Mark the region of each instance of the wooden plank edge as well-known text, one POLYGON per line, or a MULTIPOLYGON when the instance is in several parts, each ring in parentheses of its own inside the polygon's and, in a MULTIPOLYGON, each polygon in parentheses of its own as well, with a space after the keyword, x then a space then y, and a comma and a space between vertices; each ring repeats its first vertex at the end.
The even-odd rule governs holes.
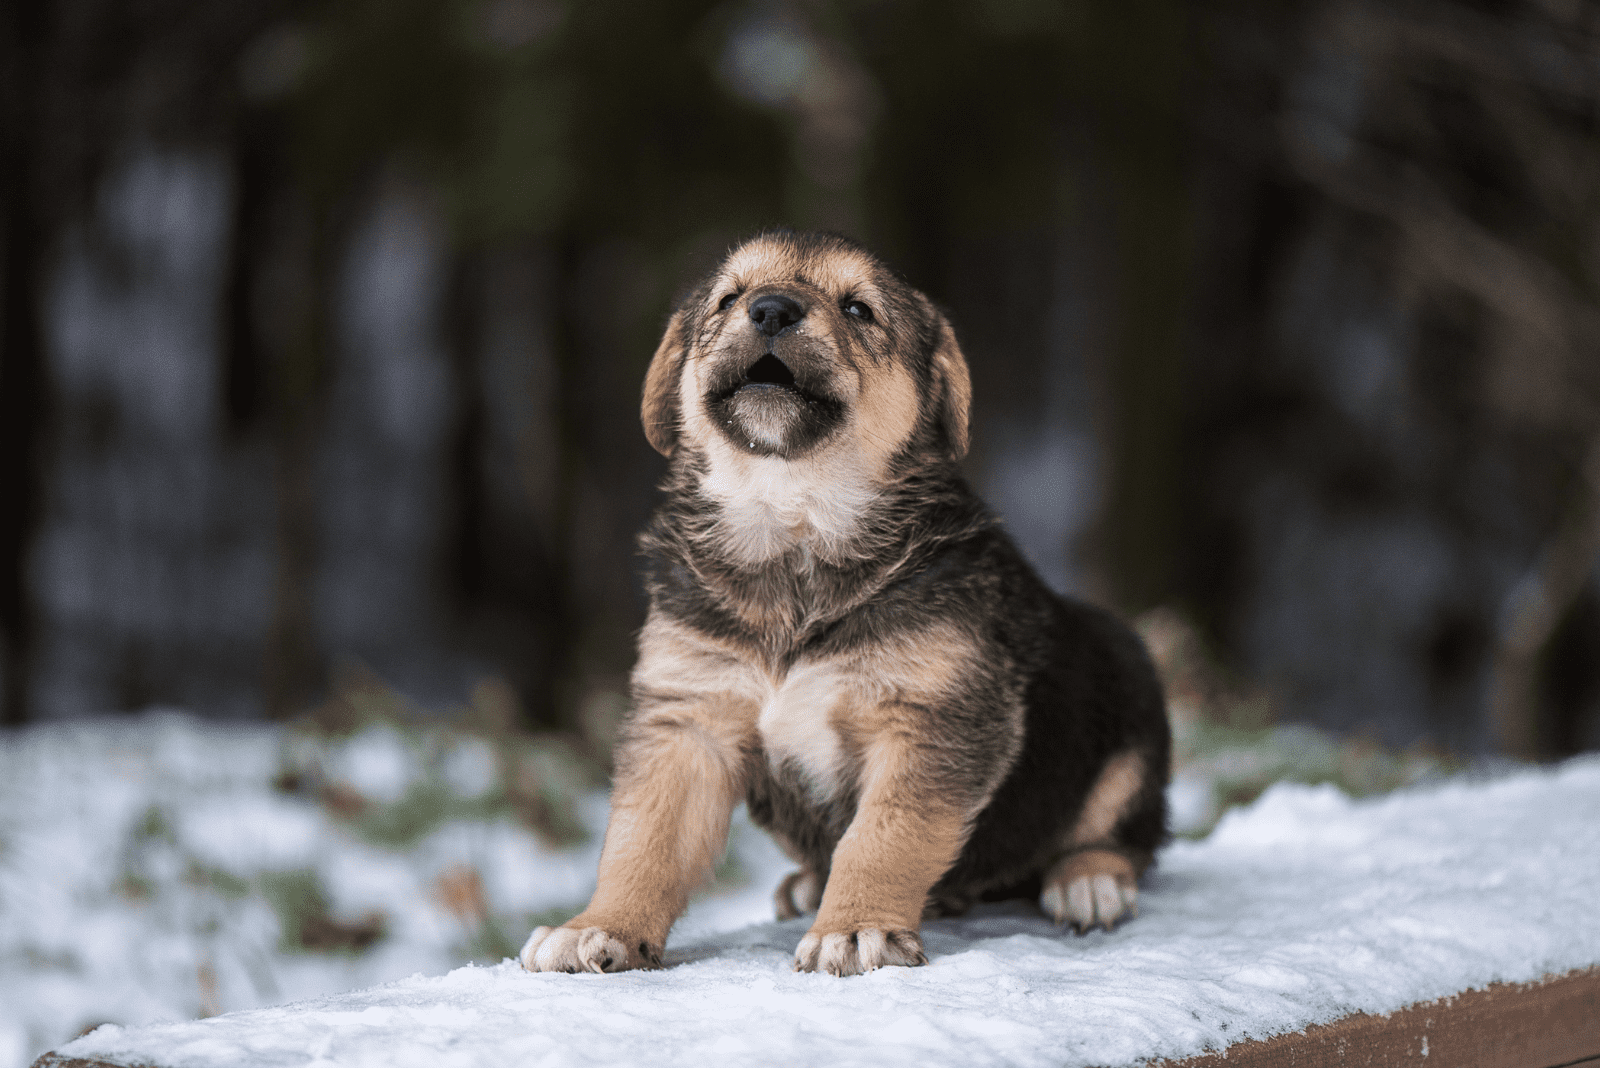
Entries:
POLYGON ((1326 1025, 1313 1025, 1300 1032, 1241 1041, 1222 1050, 1174 1062, 1154 1062, 1162 1068, 1328 1068, 1357 1065, 1374 1067, 1424 1065, 1434 1068, 1562 1068, 1600 1061, 1600 966, 1520 984, 1499 983, 1381 1015, 1357 1013, 1326 1025))

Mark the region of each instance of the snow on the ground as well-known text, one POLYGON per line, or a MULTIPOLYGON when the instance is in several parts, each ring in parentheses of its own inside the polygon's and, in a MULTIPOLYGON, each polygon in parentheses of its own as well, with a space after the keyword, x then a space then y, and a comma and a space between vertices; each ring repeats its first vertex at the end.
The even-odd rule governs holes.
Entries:
MULTIPOLYGON (((440 826, 408 852, 385 850, 359 838, 315 801, 273 790, 270 784, 280 769, 285 732, 268 726, 207 727, 185 717, 169 714, 108 721, 38 726, 6 734, 0 747, 0 1068, 14 1068, 98 1022, 133 1024, 267 1005, 383 982, 418 971, 441 973, 470 959, 468 922, 441 902, 435 885, 441 873, 469 866, 507 909, 529 912, 581 902, 591 885, 599 840, 571 852, 552 851, 512 822, 453 823, 440 826), (282 895, 312 888, 327 896, 334 916, 353 919, 381 913, 385 933, 367 952, 308 952, 283 946, 282 895)), ((375 778, 395 740, 380 729, 354 740, 335 754, 375 778)), ((604 824, 604 800, 591 817, 604 824)))
MULTIPOLYGON (((599 790, 580 799, 576 816, 591 832, 587 843, 555 849, 503 813, 446 820, 414 841, 385 846, 311 797, 273 788, 283 770, 321 761, 329 779, 376 803, 400 804, 428 773, 414 738, 380 722, 341 740, 324 741, 271 725, 213 726, 173 712, 38 726, 0 733, 0 1068, 21 1068, 91 1026, 182 1020, 372 986, 417 973, 440 974, 473 960, 491 962, 516 949, 536 921, 555 921, 580 909, 591 892, 608 804, 599 790), (382 933, 369 948, 310 951, 284 942, 285 894, 322 893, 332 918, 358 927, 366 916, 382 917, 382 933)), ((698 898, 678 927, 684 933, 727 930, 772 917, 770 892, 787 863, 769 839, 740 818, 733 828, 729 854, 744 882, 698 898)), ((494 758, 480 738, 458 732, 449 736, 435 769, 457 795, 471 801, 494 789, 494 758)))
MULTIPOLYGON (((178 1068, 204 1065, 427 1066, 518 1064, 1068 1065, 1129 1064, 1156 1057, 1179 1057, 1364 1011, 1383 1012, 1497 981, 1526 981, 1600 962, 1600 757, 1483 781, 1456 780, 1356 802, 1332 787, 1274 786, 1250 807, 1231 811, 1206 840, 1171 845, 1143 888, 1140 917, 1109 934, 1065 935, 1023 905, 992 906, 923 927, 930 965, 841 979, 789 970, 805 920, 717 930, 765 914, 775 852, 745 826, 735 838, 754 874, 747 892, 700 904, 673 934, 663 971, 610 975, 531 975, 510 961, 440 973, 418 953, 420 974, 385 986, 189 1022, 99 1029, 59 1049, 63 1055, 178 1068)), ((15 946, 15 924, 59 922, 67 913, 46 900, 29 900, 17 916, 15 846, 7 842, 5 946, 15 946)), ((119 947, 155 935, 105 920, 105 928, 51 936, 37 951, 85 953, 103 936, 119 947)), ((74 864, 72 842, 33 844, 39 862, 74 864)), ((154 956, 147 967, 193 967, 154 956)), ((353 962, 345 977, 359 981, 365 973, 353 962)), ((387 868, 371 878, 403 877, 387 868)))

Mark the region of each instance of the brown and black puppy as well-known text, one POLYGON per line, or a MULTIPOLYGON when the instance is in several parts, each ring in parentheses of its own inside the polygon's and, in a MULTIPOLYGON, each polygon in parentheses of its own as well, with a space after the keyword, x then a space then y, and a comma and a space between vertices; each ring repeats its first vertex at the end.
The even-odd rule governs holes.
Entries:
POLYGON ((959 913, 976 900, 1030 894, 1059 922, 1108 928, 1134 910, 1137 880, 1163 838, 1170 741, 1160 686, 1139 639, 1106 612, 1050 593, 956 468, 968 442, 969 373, 950 326, 931 303, 861 248, 838 236, 772 232, 736 248, 672 316, 644 383, 643 420, 650 442, 671 460, 665 499, 642 536, 651 604, 632 681, 634 709, 617 750, 615 791, 593 901, 563 927, 535 929, 520 956, 532 971, 612 971, 657 964, 669 929, 724 847, 731 811, 741 799, 801 867, 777 889, 779 915, 818 912, 795 954, 796 969, 842 975, 926 961, 918 932, 923 915, 959 913))

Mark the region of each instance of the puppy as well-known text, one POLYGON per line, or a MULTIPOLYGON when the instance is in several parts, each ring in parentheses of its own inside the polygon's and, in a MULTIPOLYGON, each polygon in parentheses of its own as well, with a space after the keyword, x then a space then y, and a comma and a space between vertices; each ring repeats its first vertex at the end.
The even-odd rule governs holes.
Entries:
POLYGON ((977 900, 1032 895, 1057 922, 1108 928, 1135 911, 1137 881, 1164 837, 1170 738, 1160 686, 1140 640, 1108 613, 1049 592, 956 468, 968 445, 969 374, 951 327, 932 303, 859 246, 833 235, 773 231, 739 246, 674 312, 647 373, 641 415, 650 444, 671 459, 664 500, 642 535, 650 605, 632 678, 633 712, 618 741, 615 787, 594 897, 585 911, 559 928, 536 928, 520 954, 528 970, 608 972, 658 964, 669 929, 724 847, 731 812, 740 799, 800 867, 776 891, 779 917, 817 912, 794 957, 795 969, 843 975, 926 962, 918 931, 923 916, 960 913, 977 900))

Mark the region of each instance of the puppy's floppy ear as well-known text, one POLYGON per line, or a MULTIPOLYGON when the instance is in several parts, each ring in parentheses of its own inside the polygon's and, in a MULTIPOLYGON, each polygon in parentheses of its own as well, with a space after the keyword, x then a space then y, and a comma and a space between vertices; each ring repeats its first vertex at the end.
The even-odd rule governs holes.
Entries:
POLYGON ((934 380, 936 416, 944 429, 953 459, 959 460, 967 453, 969 441, 969 420, 971 400, 971 386, 967 362, 957 342, 953 328, 942 314, 934 310, 937 337, 932 358, 932 371, 934 380))
POLYGON ((674 451, 678 434, 680 414, 678 408, 677 395, 685 348, 684 312, 678 309, 670 318, 661 341, 648 368, 644 384, 641 411, 643 427, 649 443, 662 455, 670 457, 674 451))

